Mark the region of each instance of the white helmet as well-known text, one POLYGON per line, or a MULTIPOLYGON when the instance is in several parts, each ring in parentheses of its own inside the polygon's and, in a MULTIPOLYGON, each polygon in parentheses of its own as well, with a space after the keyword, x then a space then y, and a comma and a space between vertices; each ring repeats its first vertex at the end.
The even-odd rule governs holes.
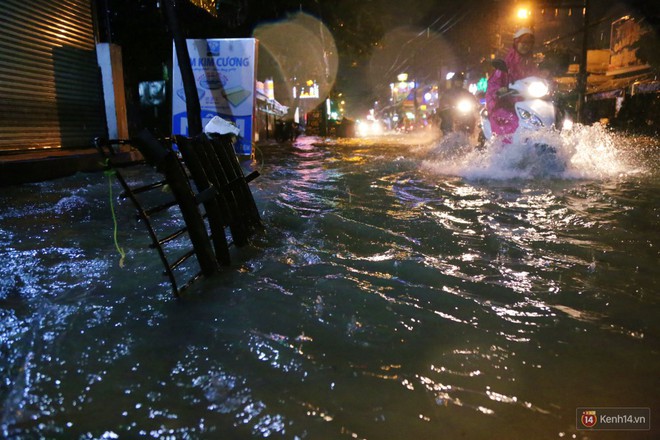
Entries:
POLYGON ((515 32, 513 36, 514 39, 517 39, 523 36, 523 35, 529 35, 534 36, 534 34, 532 30, 528 28, 521 28, 515 32))

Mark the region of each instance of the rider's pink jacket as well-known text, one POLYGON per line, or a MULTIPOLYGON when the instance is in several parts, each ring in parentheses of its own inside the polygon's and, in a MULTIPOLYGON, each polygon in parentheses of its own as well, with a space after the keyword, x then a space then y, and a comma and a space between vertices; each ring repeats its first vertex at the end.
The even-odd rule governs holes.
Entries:
POLYGON ((507 87, 510 83, 529 76, 538 76, 540 73, 531 56, 523 56, 512 47, 504 58, 508 72, 503 72, 499 70, 495 70, 488 81, 486 96, 486 104, 493 134, 504 135, 512 133, 518 128, 518 119, 515 113, 514 104, 516 98, 510 97, 498 98, 496 94, 501 87, 507 87))

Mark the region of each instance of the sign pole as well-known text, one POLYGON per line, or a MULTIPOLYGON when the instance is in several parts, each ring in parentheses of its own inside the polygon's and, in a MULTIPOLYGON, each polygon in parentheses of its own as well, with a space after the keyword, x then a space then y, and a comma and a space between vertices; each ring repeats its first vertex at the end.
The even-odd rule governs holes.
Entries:
POLYGON ((187 45, 186 40, 181 32, 177 18, 174 4, 174 0, 164 0, 165 14, 173 36, 176 53, 186 98, 185 102, 186 104, 188 123, 188 134, 191 138, 202 133, 201 107, 198 94, 187 45))

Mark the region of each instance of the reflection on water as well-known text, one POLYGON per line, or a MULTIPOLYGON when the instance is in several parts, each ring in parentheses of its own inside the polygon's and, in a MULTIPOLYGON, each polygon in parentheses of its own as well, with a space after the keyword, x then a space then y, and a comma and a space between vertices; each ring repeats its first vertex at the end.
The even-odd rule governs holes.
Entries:
MULTIPOLYGON (((0 354, 0 432, 7 438, 361 438, 599 438, 575 430, 575 408, 583 405, 657 407, 659 346, 657 265, 660 260, 660 185, 658 144, 609 135, 597 127, 564 141, 573 158, 604 147, 612 161, 574 162, 564 174, 538 179, 523 170, 496 168, 505 158, 497 148, 480 152, 444 140, 433 143, 330 142, 304 137, 294 147, 275 146, 263 148, 262 176, 252 184, 267 230, 250 249, 237 250, 235 265, 214 278, 196 283, 183 300, 173 299, 156 255, 147 246, 149 240, 128 205, 116 200, 120 243, 128 254, 123 269, 114 246, 107 183, 103 175, 78 175, 67 179, 0 190, 4 210, 0 215, 0 354)), ((611 438, 654 438, 652 433, 612 433, 611 438)))

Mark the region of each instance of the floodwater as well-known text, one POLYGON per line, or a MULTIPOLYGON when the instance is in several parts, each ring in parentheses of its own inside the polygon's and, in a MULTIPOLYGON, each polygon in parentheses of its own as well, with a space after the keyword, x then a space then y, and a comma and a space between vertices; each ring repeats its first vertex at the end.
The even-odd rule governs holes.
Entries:
MULTIPOLYGON (((195 283, 180 300, 173 297, 159 261, 129 203, 118 199, 119 185, 103 174, 82 174, 50 182, 0 189, 0 406, 0 436, 11 439, 126 439, 236 439, 259 438, 312 439, 657 439, 660 402, 660 152, 659 140, 618 135, 597 126, 580 129, 548 140, 569 165, 561 170, 509 148, 493 146, 481 152, 466 148, 458 138, 429 142, 397 137, 346 141, 300 138, 296 145, 261 147, 252 166, 263 174, 251 185, 265 225, 265 233, 232 254, 234 264, 215 277, 195 283), (583 407, 651 407, 651 431, 599 433, 576 430, 576 408, 583 407), (117 245, 126 255, 122 259, 113 240, 112 199, 118 224, 117 245)), ((134 182, 144 177, 125 170, 134 182)))

